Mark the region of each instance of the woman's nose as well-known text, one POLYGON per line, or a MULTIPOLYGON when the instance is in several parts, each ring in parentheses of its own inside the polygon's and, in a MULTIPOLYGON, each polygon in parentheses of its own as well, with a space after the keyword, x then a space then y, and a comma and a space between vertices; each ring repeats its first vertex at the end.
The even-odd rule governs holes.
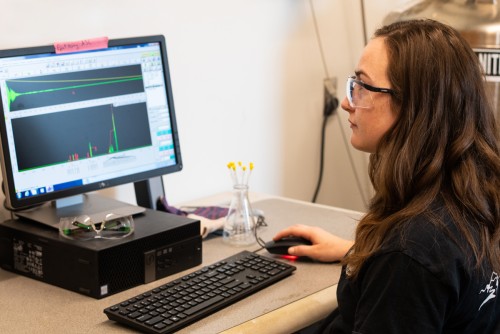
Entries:
POLYGON ((344 97, 343 101, 342 99, 341 105, 342 109, 343 109, 348 112, 349 112, 349 113, 353 111, 353 109, 350 105, 348 100, 347 97, 344 97))

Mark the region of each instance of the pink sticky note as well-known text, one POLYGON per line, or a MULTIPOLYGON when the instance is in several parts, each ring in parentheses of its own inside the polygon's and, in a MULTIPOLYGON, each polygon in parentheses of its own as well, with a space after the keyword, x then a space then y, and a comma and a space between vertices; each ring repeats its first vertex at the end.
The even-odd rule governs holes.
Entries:
POLYGON ((54 43, 55 52, 59 54, 62 53, 67 53, 83 51, 99 49, 108 48, 108 37, 97 37, 99 38, 86 39, 77 41, 63 42, 58 42, 54 43))

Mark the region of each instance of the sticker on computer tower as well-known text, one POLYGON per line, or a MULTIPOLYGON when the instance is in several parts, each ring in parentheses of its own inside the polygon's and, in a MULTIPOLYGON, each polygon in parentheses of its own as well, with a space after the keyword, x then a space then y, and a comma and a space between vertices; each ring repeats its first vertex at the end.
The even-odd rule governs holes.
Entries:
POLYGON ((39 278, 43 278, 43 247, 39 245, 14 238, 13 241, 13 248, 14 268, 19 271, 25 273, 30 274, 34 276, 39 278))
POLYGON ((107 295, 109 293, 108 289, 108 285, 104 285, 100 287, 100 295, 103 296, 107 295))

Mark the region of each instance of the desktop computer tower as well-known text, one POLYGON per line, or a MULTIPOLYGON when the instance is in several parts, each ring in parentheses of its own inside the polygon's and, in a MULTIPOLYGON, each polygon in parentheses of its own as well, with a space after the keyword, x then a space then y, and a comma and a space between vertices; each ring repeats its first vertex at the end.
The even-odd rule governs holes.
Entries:
POLYGON ((24 219, 8 220, 0 224, 0 268, 89 296, 99 299, 139 285, 159 279, 199 265, 202 261, 202 244, 199 221, 162 212, 147 209, 144 213, 135 217, 135 232, 126 238, 113 240, 97 239, 82 241, 70 240, 60 236, 58 230, 45 225, 24 219))

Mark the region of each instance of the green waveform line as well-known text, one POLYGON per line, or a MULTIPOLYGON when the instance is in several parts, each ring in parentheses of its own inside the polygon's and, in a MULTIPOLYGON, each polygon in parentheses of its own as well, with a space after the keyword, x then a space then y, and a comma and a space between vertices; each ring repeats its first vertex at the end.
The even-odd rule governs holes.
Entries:
POLYGON ((118 141, 116 128, 114 114, 112 110, 112 122, 114 139, 115 143, 116 151, 119 151, 118 141))
POLYGON ((88 83, 86 84, 69 86, 56 88, 46 89, 21 93, 17 92, 12 89, 7 85, 8 105, 10 110, 11 105, 19 96, 28 95, 58 91, 72 89, 88 87, 110 84, 125 82, 131 81, 142 80, 142 75, 135 76, 127 76, 112 78, 79 79, 69 80, 49 80, 51 81, 43 80, 9 80, 5 83, 12 82, 35 83, 45 83, 66 82, 99 81, 101 82, 88 83))
POLYGON ((92 146, 90 142, 88 143, 89 151, 89 158, 92 158, 93 156, 92 146))

